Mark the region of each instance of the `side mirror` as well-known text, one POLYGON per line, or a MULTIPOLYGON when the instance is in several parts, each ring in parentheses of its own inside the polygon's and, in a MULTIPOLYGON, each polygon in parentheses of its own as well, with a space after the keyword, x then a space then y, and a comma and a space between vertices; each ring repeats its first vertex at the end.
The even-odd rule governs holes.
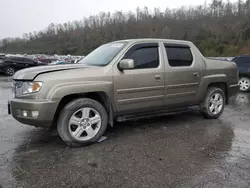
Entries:
POLYGON ((135 64, 133 59, 124 59, 120 61, 118 66, 119 70, 125 70, 134 69, 135 68, 135 64))

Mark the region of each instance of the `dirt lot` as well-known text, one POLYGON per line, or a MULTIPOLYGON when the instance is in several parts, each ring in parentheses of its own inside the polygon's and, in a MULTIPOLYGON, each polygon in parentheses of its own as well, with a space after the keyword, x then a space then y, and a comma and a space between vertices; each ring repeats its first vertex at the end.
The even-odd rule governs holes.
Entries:
POLYGON ((106 133, 107 139, 103 142, 86 147, 73 149, 65 146, 56 133, 20 124, 7 114, 7 102, 11 91, 10 84, 6 78, 0 76, 0 187, 21 187, 25 188, 54 187, 79 187, 83 188, 92 187, 108 187, 158 187, 183 187, 236 188, 250 187, 250 94, 240 93, 232 99, 230 105, 226 107, 225 112, 219 120, 206 120, 197 112, 188 113, 184 114, 126 123, 118 124, 106 133))

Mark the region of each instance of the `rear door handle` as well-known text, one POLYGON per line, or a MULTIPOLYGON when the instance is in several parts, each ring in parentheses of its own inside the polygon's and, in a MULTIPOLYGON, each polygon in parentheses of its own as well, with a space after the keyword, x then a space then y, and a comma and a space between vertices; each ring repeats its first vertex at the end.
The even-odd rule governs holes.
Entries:
POLYGON ((195 77, 199 77, 199 73, 198 72, 194 72, 196 73, 193 73, 194 78, 195 77))
POLYGON ((161 80, 162 79, 162 75, 155 75, 155 79, 157 80, 161 80))

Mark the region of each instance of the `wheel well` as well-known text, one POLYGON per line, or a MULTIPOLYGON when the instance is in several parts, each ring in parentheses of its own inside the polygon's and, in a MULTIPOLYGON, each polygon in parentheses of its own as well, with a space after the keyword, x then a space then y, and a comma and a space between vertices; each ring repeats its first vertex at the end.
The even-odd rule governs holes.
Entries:
POLYGON ((59 104, 55 113, 53 121, 52 127, 56 127, 56 123, 61 111, 66 105, 67 104, 72 101, 79 98, 83 98, 83 97, 92 99, 97 101, 104 106, 105 109, 108 115, 110 121, 108 122, 113 125, 111 121, 112 118, 113 120, 112 114, 113 116, 113 109, 107 94, 104 92, 89 92, 89 93, 71 94, 63 97, 59 103, 59 104))
POLYGON ((228 104, 229 100, 228 93, 228 88, 226 83, 224 82, 219 82, 215 83, 212 83, 208 85, 208 89, 210 87, 216 87, 222 89, 225 93, 226 100, 226 104, 228 104))

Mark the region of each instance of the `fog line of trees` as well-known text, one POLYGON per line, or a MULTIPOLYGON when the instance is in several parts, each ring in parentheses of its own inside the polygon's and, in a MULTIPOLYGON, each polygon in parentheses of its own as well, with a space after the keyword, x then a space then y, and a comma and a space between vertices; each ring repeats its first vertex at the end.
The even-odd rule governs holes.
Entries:
POLYGON ((212 2, 198 6, 192 7, 183 7, 176 9, 168 9, 163 10, 156 8, 152 10, 146 7, 142 8, 137 8, 135 12, 122 12, 118 11, 114 13, 106 12, 102 12, 97 15, 88 17, 81 20, 60 24, 50 24, 47 28, 42 31, 25 33, 22 38, 7 38, 0 41, 0 52, 9 53, 20 53, 35 54, 39 53, 52 54, 66 54, 85 55, 101 44, 111 41, 123 39, 136 38, 167 38, 193 41, 206 56, 233 56, 241 54, 250 54, 250 0, 240 1, 233 3, 229 1, 225 2, 221 0, 212 0, 212 2))

